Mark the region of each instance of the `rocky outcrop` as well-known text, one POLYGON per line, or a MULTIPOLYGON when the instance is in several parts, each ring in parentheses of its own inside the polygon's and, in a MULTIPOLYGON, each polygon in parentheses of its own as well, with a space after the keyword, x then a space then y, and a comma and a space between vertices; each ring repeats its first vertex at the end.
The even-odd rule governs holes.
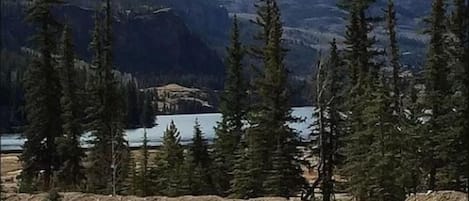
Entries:
POLYGON ((468 199, 467 194, 461 192, 449 191, 437 191, 439 192, 424 193, 426 194, 422 193, 415 195, 411 196, 405 201, 468 201, 468 199))
POLYGON ((169 84, 164 86, 142 89, 145 91, 153 93, 158 97, 158 104, 157 102, 158 111, 163 114, 184 114, 203 113, 216 112, 218 104, 218 95, 215 91, 209 90, 204 90, 196 88, 190 88, 186 87, 176 84, 169 84))

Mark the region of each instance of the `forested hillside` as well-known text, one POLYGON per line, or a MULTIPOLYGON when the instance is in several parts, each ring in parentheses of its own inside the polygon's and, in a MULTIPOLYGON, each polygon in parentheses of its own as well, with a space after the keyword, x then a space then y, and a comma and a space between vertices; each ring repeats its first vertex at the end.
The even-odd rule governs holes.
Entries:
MULTIPOLYGON (((119 70, 132 73, 137 76, 154 75, 190 75, 207 76, 223 74, 223 65, 222 61, 215 51, 210 48, 199 36, 195 34, 187 27, 185 22, 170 9, 163 9, 145 13, 131 13, 113 12, 115 34, 114 42, 115 62, 119 70)), ((24 21, 26 6, 18 2, 8 1, 2 1, 2 9, 6 10, 2 14, 2 43, 5 50, 17 52, 21 47, 31 47, 30 34, 34 31, 33 27, 24 21)), ((91 57, 88 46, 91 36, 89 31, 92 27, 94 11, 88 8, 79 7, 72 4, 54 10, 56 17, 69 23, 75 36, 74 40, 77 57, 89 62, 91 57)))

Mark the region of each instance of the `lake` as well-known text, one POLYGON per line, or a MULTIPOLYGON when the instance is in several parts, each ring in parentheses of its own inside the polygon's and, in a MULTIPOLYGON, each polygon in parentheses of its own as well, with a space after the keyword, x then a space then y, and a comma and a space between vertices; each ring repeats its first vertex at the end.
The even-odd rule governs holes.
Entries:
MULTIPOLYGON (((173 115, 158 115, 156 121, 157 125, 155 127, 147 129, 147 134, 149 142, 149 145, 154 146, 160 145, 164 131, 171 121, 173 121, 180 132, 180 135, 183 143, 187 143, 192 138, 193 132, 193 127, 197 118, 205 137, 209 140, 213 139, 215 135, 214 127, 221 118, 221 114, 217 113, 208 113, 206 114, 195 114, 173 115)), ((295 107, 292 114, 296 117, 302 118, 306 121, 297 123, 291 123, 290 126, 298 131, 303 138, 308 138, 310 131, 309 126, 312 120, 312 115, 313 107, 295 107)), ((25 140, 20 138, 20 134, 3 134, 1 137, 1 151, 16 151, 21 150, 25 140)), ((136 147, 141 146, 144 132, 142 128, 138 129, 132 129, 126 130, 126 137, 131 147, 136 147)), ((87 133, 81 139, 83 147, 87 147, 86 142, 89 138, 87 133)))

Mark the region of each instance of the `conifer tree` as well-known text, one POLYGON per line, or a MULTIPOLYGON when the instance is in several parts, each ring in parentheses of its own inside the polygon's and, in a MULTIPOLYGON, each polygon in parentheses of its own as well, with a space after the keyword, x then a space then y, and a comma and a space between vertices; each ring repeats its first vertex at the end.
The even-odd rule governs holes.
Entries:
MULTIPOLYGON (((258 3, 255 3, 257 18, 251 22, 256 25, 260 28, 259 32, 253 38, 261 43, 261 44, 257 46, 253 46, 250 50, 250 54, 257 59, 261 59, 265 64, 266 60, 266 53, 265 49, 267 45, 269 36, 270 37, 273 13, 272 12, 273 0, 258 0, 258 3)), ((262 73, 261 71, 257 73, 262 73)))
POLYGON ((137 164, 133 157, 129 157, 129 159, 127 162, 128 168, 127 166, 128 174, 126 178, 124 188, 122 189, 122 193, 126 195, 138 195, 139 191, 141 188, 139 181, 140 177, 139 178, 139 173, 137 169, 137 164))
POLYGON ((372 144, 366 144, 363 146, 369 146, 370 152, 362 158, 366 161, 360 164, 363 169, 368 172, 368 177, 363 178, 362 183, 370 186, 365 186, 368 191, 368 196, 366 200, 388 201, 394 201, 405 200, 405 191, 399 180, 402 173, 401 168, 402 166, 400 157, 401 147, 398 131, 395 127, 395 117, 392 112, 393 108, 389 107, 393 101, 390 95, 390 90, 386 88, 386 84, 383 79, 375 88, 374 92, 369 92, 369 105, 365 110, 365 124, 367 129, 362 131, 365 137, 369 135, 372 144))
POLYGON ((149 176, 150 178, 149 165, 149 150, 148 143, 149 141, 147 135, 147 128, 152 128, 155 124, 155 116, 153 106, 152 107, 153 101, 153 97, 151 93, 143 93, 143 97, 140 98, 144 99, 143 101, 143 107, 141 117, 140 116, 141 122, 142 127, 143 125, 144 133, 141 150, 142 159, 141 164, 141 169, 139 175, 140 181, 139 188, 141 196, 147 196, 151 194, 149 186, 151 182, 149 176))
POLYGON ((253 185, 264 187, 258 192, 255 191, 251 193, 256 196, 264 194, 266 189, 278 189, 262 181, 269 181, 274 175, 267 173, 278 172, 283 172, 282 177, 287 179, 283 182, 288 188, 287 193, 278 191, 272 191, 268 192, 270 195, 283 196, 287 197, 299 191, 299 188, 304 184, 297 158, 298 154, 297 146, 299 142, 298 134, 288 126, 287 122, 292 122, 296 120, 291 114, 291 110, 289 102, 288 75, 288 71, 284 64, 285 49, 283 48, 282 39, 283 30, 281 20, 280 11, 276 1, 270 1, 269 9, 264 12, 270 13, 271 18, 268 38, 265 38, 266 46, 263 51, 264 57, 264 67, 262 75, 258 79, 256 85, 259 102, 249 119, 251 127, 247 131, 247 136, 248 154, 253 154, 249 158, 249 172, 251 177, 256 179, 259 184, 253 185), (285 157, 287 161, 281 171, 278 170, 279 167, 273 167, 272 160, 273 154, 277 148, 277 143, 281 143, 281 147, 282 157, 285 157))
POLYGON ((148 166, 149 160, 149 152, 148 143, 149 141, 147 135, 146 127, 144 127, 144 134, 142 142, 141 153, 141 157, 142 157, 140 166, 140 171, 138 176, 140 181, 139 182, 139 194, 144 197, 149 195, 150 194, 149 185, 150 184, 149 177, 150 176, 149 171, 149 164, 148 166))
POLYGON ((399 75, 400 73, 399 50, 398 43, 397 39, 396 26, 397 21, 395 8, 393 0, 388 0, 388 3, 386 11, 386 15, 387 29, 389 36, 389 51, 390 51, 389 55, 390 65, 392 68, 392 74, 393 96, 393 101, 394 111, 397 115, 401 113, 401 82, 399 75))
POLYGON ((149 163, 148 141, 147 132, 147 128, 152 128, 155 124, 155 115, 153 111, 153 99, 151 93, 143 93, 143 104, 142 113, 140 119, 141 123, 143 127, 143 138, 141 152, 142 155, 141 168, 139 175, 140 180, 139 182, 140 187, 139 188, 141 196, 147 196, 151 194, 150 188, 150 183, 149 179, 150 175, 148 161, 149 163))
POLYGON ((61 84, 62 94, 61 98, 62 116, 62 128, 64 133, 63 137, 59 138, 59 147, 60 155, 64 161, 63 167, 58 172, 59 181, 66 190, 77 190, 84 179, 84 168, 82 164, 82 159, 84 158, 85 154, 80 145, 80 138, 83 131, 81 127, 79 113, 80 108, 76 102, 78 97, 77 95, 76 74, 74 66, 74 57, 71 30, 67 24, 64 28, 61 42, 60 55, 60 65, 59 69, 61 77, 61 84))
POLYGON ((409 81, 409 83, 405 95, 403 99, 405 112, 403 110, 403 115, 405 115, 402 122, 402 132, 405 136, 401 141, 402 150, 401 157, 403 161, 402 166, 403 173, 400 178, 400 181, 408 193, 416 193, 421 183, 422 174, 421 167, 421 163, 422 153, 420 152, 422 145, 422 137, 419 132, 421 131, 423 124, 422 117, 423 105, 419 102, 420 100, 416 86, 416 77, 409 81))
POLYGON ((465 16, 464 14, 465 23, 463 23, 466 27, 462 30, 465 30, 465 34, 464 53, 464 59, 463 63, 464 67, 464 102, 465 108, 462 109, 464 115, 462 124, 463 126, 461 134, 462 138, 462 143, 463 151, 463 155, 465 155, 463 166, 462 166, 465 171, 466 187, 468 201, 469 199, 469 2, 466 1, 465 6, 465 16))
POLYGON ((404 109, 403 96, 404 98, 403 87, 403 80, 400 76, 401 71, 400 56, 396 30, 397 22, 394 0, 388 0, 386 12, 386 18, 387 30, 389 38, 389 48, 388 58, 390 67, 392 67, 392 79, 391 77, 392 92, 391 96, 392 100, 392 105, 393 123, 395 135, 400 136, 394 139, 395 143, 398 147, 400 156, 399 160, 400 172, 398 176, 399 179, 395 182, 408 191, 415 191, 416 185, 416 178, 418 174, 418 170, 414 167, 418 166, 417 161, 417 153, 415 150, 419 150, 418 135, 416 135, 418 128, 421 123, 418 118, 420 112, 417 108, 417 97, 415 93, 414 82, 410 83, 411 91, 409 99, 408 107, 404 109), (405 113, 405 109, 410 112, 405 113))
POLYGON ((319 150, 319 164, 317 165, 318 177, 306 194, 303 199, 310 199, 314 198, 314 189, 321 183, 322 196, 324 201, 329 201, 333 198, 334 186, 333 176, 336 168, 341 162, 340 159, 343 157, 339 154, 339 149, 341 145, 340 141, 345 131, 345 127, 344 120, 341 116, 342 109, 344 103, 343 99, 344 93, 342 80, 344 76, 340 71, 343 70, 343 63, 340 57, 335 38, 331 43, 331 47, 330 54, 325 64, 319 63, 316 78, 316 104, 315 121, 312 126, 318 128, 313 131, 312 136, 317 137, 317 143, 319 150))
POLYGON ((54 18, 51 9, 56 6, 61 4, 62 2, 58 0, 38 0, 31 3, 27 11, 27 15, 26 20, 37 26, 37 32, 34 38, 39 57, 34 57, 26 74, 25 81, 25 92, 26 104, 25 108, 28 122, 24 134, 26 141, 23 147, 23 152, 21 156, 22 163, 21 186, 36 186, 35 182, 39 172, 43 170, 42 182, 36 183, 45 190, 51 189, 51 181, 53 173, 62 167, 62 161, 57 150, 56 138, 63 136, 60 118, 61 111, 60 100, 60 82, 58 73, 56 67, 56 62, 52 55, 55 51, 56 47, 55 37, 59 27, 59 23, 54 18))
MULTIPOLYGON (((458 171, 463 172, 465 179, 469 178, 469 127, 469 77, 468 79, 469 71, 469 3, 465 0, 454 0, 454 4, 455 8, 452 14, 451 25, 451 30, 455 37, 456 35, 455 47, 452 53, 455 60, 455 68, 453 71, 455 80, 453 83, 455 92, 461 92, 461 96, 456 96, 457 100, 456 101, 459 121, 455 121, 458 123, 459 133, 461 143, 457 151, 454 162, 459 166, 458 171), (459 157, 461 156, 467 156, 465 157, 459 157)), ((465 185, 469 185, 469 181, 468 183, 465 185)))
POLYGON ((228 54, 225 87, 220 104, 220 111, 222 115, 222 120, 218 124, 216 128, 216 137, 214 145, 216 176, 215 182, 217 186, 218 193, 225 196, 230 187, 230 182, 233 178, 232 174, 235 158, 234 154, 244 134, 243 126, 246 119, 247 107, 247 89, 245 80, 243 78, 243 69, 242 62, 244 55, 244 50, 240 41, 239 30, 239 25, 236 15, 234 18, 231 42, 231 47, 227 48, 228 54))
POLYGON ((425 115, 428 119, 422 130, 422 139, 424 140, 423 149, 424 154, 423 159, 424 168, 429 176, 427 180, 427 188, 430 190, 435 190, 437 186, 437 177, 438 169, 448 162, 448 151, 451 150, 449 143, 455 138, 447 127, 451 109, 449 105, 450 89, 450 84, 448 80, 448 61, 446 32, 447 28, 445 19, 446 17, 445 0, 433 0, 432 13, 428 21, 430 25, 428 32, 431 38, 427 57, 427 63, 425 67, 425 89, 424 106, 427 111, 425 115))
POLYGON ((95 53, 93 60, 94 77, 91 89, 92 104, 88 109, 88 118, 91 122, 88 129, 90 130, 93 138, 89 143, 92 145, 88 159, 91 165, 88 169, 88 187, 90 191, 95 192, 106 193, 115 195, 122 190, 124 182, 127 176, 128 159, 129 155, 128 144, 124 137, 124 118, 123 114, 124 102, 121 98, 118 83, 113 72, 112 55, 112 33, 111 29, 112 17, 110 0, 107 0, 104 11, 104 21, 100 12, 96 14, 95 22, 95 29, 93 34, 91 46, 95 53))
POLYGON ((160 153, 158 153, 156 160, 156 167, 152 170, 154 175, 155 187, 156 187, 155 191, 167 196, 177 196, 181 195, 187 191, 187 183, 184 181, 185 177, 184 170, 184 155, 182 146, 179 141, 181 141, 179 131, 178 131, 174 122, 171 122, 169 126, 164 133, 163 142, 160 153))
POLYGON ((350 17, 350 21, 347 27, 346 38, 345 60, 350 72, 350 78, 351 86, 347 103, 348 110, 347 125, 348 123, 347 135, 345 139, 345 163, 342 168, 343 174, 348 175, 348 180, 347 184, 350 192, 357 200, 366 200, 377 199, 377 195, 373 195, 373 185, 378 185, 378 183, 370 178, 371 174, 368 168, 377 168, 367 160, 373 152, 371 145, 377 142, 376 133, 375 122, 389 125, 392 122, 380 122, 377 109, 381 107, 371 103, 375 100, 377 96, 373 94, 377 89, 379 81, 380 65, 375 62, 375 56, 380 53, 376 51, 372 48, 376 40, 368 35, 372 30, 369 19, 374 19, 366 14, 369 7, 375 1, 359 0, 350 1, 346 4, 350 17), (368 114, 374 112, 376 114, 368 114))
POLYGON ((126 114, 126 121, 127 125, 125 125, 129 128, 134 128, 140 124, 141 123, 140 119, 141 107, 138 95, 139 93, 138 91, 136 82, 132 81, 130 81, 130 82, 126 84, 126 90, 125 88, 127 98, 126 103, 127 103, 126 108, 127 109, 126 114))
POLYGON ((287 178, 290 176, 287 169, 283 169, 289 166, 289 158, 285 155, 285 151, 281 142, 277 142, 277 146, 276 150, 272 154, 272 168, 267 171, 267 175, 266 179, 263 184, 264 186, 265 195, 270 196, 276 196, 289 197, 292 193, 289 188, 284 182, 289 180, 291 178, 287 178))
POLYGON ((194 171, 190 174, 191 195, 209 195, 214 193, 213 184, 213 179, 211 173, 212 164, 210 156, 209 156, 207 140, 203 136, 198 120, 196 120, 194 127, 194 134, 192 139, 192 143, 189 145, 188 154, 188 166, 190 171, 194 171))
POLYGON ((246 199, 259 196, 258 192, 261 192, 262 188, 263 187, 258 185, 258 181, 251 176, 260 173, 259 167, 260 166, 256 164, 256 160, 252 160, 252 156, 258 156, 254 154, 255 150, 252 145, 248 147, 243 140, 242 140, 235 152, 235 160, 233 174, 233 178, 230 183, 231 184, 230 193, 230 197, 242 199, 246 199))
POLYGON ((140 118, 141 123, 143 128, 152 128, 154 125, 155 127, 155 120, 156 116, 155 111, 153 105, 153 97, 154 97, 151 93, 147 92, 145 92, 141 95, 143 95, 143 105, 142 112, 140 118))

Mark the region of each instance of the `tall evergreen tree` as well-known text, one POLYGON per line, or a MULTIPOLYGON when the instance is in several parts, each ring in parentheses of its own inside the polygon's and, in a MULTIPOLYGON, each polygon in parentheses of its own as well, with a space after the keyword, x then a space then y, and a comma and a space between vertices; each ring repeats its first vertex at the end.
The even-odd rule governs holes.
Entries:
POLYGON ((126 115, 126 123, 127 128, 134 128, 141 124, 140 118, 140 114, 142 111, 142 105, 139 104, 143 102, 139 100, 139 92, 137 88, 137 83, 133 81, 130 81, 130 82, 126 84, 126 90, 125 88, 127 98, 126 103, 126 110, 127 108, 126 115))
POLYGON ((449 105, 451 95, 450 90, 450 84, 448 80, 448 66, 447 41, 446 34, 447 28, 445 19, 446 19, 445 0, 433 0, 432 13, 428 21, 430 25, 428 32, 431 38, 427 57, 427 63, 425 67, 425 89, 424 108, 429 111, 424 114, 428 119, 423 128, 422 133, 424 142, 423 147, 424 156, 423 161, 424 167, 429 177, 427 180, 427 188, 430 190, 436 190, 437 184, 437 177, 438 169, 448 162, 448 151, 453 139, 452 132, 447 127, 452 106, 449 105))
POLYGON ((400 132, 406 136, 400 136, 401 145, 403 149, 401 154, 403 174, 401 174, 400 181, 405 188, 407 193, 416 193, 421 184, 422 172, 420 167, 422 166, 422 156, 421 149, 423 141, 419 132, 421 131, 423 124, 422 114, 423 106, 420 102, 419 92, 417 88, 417 78, 412 78, 406 88, 403 98, 403 106, 404 109, 401 123, 402 129, 400 132))
POLYGON ((397 20, 396 17, 396 13, 394 4, 394 0, 388 0, 388 3, 386 11, 386 19, 387 29, 389 36, 389 62, 392 69, 392 74, 393 96, 393 101, 394 111, 397 115, 401 113, 401 84, 400 73, 399 50, 397 38, 396 27, 397 20))
POLYGON ((149 182, 150 177, 149 170, 149 149, 148 144, 149 140, 148 140, 146 127, 144 127, 144 134, 142 142, 141 153, 141 159, 139 177, 139 195, 143 196, 143 197, 147 196, 151 194, 149 188, 150 180, 149 182))
MULTIPOLYGON (((455 92, 461 92, 461 96, 456 96, 457 100, 456 101, 458 113, 457 120, 458 125, 461 142, 458 149, 456 150, 457 154, 453 160, 459 167, 457 172, 464 172, 465 179, 469 178, 469 135, 469 77, 468 79, 469 71, 469 2, 465 0, 454 0, 455 9, 453 10, 451 22, 451 30, 455 37, 455 47, 452 52, 455 60, 455 68, 453 71, 455 80, 453 85, 455 92), (464 156, 466 157, 459 157, 464 156)), ((465 185, 469 185, 469 181, 468 183, 465 185)))
POLYGON ((339 72, 343 69, 343 63, 340 57, 335 38, 331 43, 330 55, 326 64, 319 64, 317 72, 316 81, 317 84, 316 89, 317 90, 315 103, 316 103, 315 121, 312 125, 317 128, 313 131, 312 135, 318 139, 316 143, 319 148, 319 164, 317 165, 318 177, 309 190, 303 199, 309 199, 314 198, 314 189, 321 183, 322 196, 324 201, 329 201, 333 198, 334 186, 333 176, 335 172, 336 167, 341 163, 340 159, 342 158, 339 152, 341 138, 345 131, 345 127, 344 120, 341 116, 344 102, 343 97, 343 83, 339 80, 343 80, 343 72, 339 72))
POLYGON ((247 88, 245 80, 243 78, 243 69, 242 62, 244 55, 244 50, 240 41, 239 25, 236 15, 234 18, 231 42, 231 47, 227 48, 228 54, 225 87, 220 103, 220 111, 222 115, 222 120, 218 124, 216 128, 216 137, 214 145, 216 176, 216 183, 218 193, 225 196, 230 187, 230 182, 233 178, 232 173, 235 162, 235 152, 240 142, 243 137, 244 131, 243 127, 246 119, 247 107, 247 88))
POLYGON ((23 136, 27 139, 23 147, 23 152, 21 156, 23 170, 21 174, 21 184, 26 186, 31 185, 36 179, 40 171, 43 171, 42 180, 38 185, 43 187, 44 190, 49 190, 51 186, 51 181, 53 173, 62 167, 62 161, 58 153, 56 139, 62 136, 62 130, 60 116, 61 112, 60 99, 60 82, 58 73, 56 67, 56 62, 52 55, 55 51, 56 47, 55 37, 59 27, 59 23, 55 20, 51 11, 52 8, 63 3, 59 0, 39 0, 31 3, 27 11, 27 15, 26 20, 37 26, 37 33, 34 38, 39 56, 33 59, 26 74, 25 81, 26 112, 28 124, 23 136))
POLYGON ((258 0, 258 3, 255 4, 257 17, 252 22, 260 28, 259 32, 254 36, 255 40, 259 41, 260 44, 252 47, 250 52, 252 56, 258 59, 262 59, 265 64, 266 60, 266 53, 265 49, 268 43, 268 38, 270 37, 270 33, 272 22, 273 14, 272 12, 273 0, 258 0))
POLYGON ((264 59, 264 64, 263 75, 259 77, 256 84, 259 101, 249 120, 251 126, 247 131, 247 137, 248 153, 253 154, 249 158, 249 172, 251 177, 256 179, 259 183, 254 185, 264 187, 258 192, 254 191, 252 194, 256 196, 265 194, 288 197, 299 191, 299 189, 303 184, 303 180, 297 159, 298 153, 297 146, 299 142, 299 137, 297 133, 287 125, 288 122, 292 122, 296 120, 291 114, 291 110, 289 102, 288 78, 288 71, 284 64, 285 49, 283 47, 281 38, 283 33, 280 12, 276 1, 270 1, 269 10, 264 11, 271 14, 270 28, 268 36, 265 40, 266 47, 263 49, 264 59), (277 191, 274 183, 262 181, 273 181, 272 177, 279 176, 271 174, 275 172, 282 172, 282 178, 287 178, 282 183, 289 188, 284 191, 277 191), (277 148, 277 144, 281 149, 282 157, 285 157, 287 162, 283 164, 282 170, 277 169, 280 167, 273 167, 273 154, 277 148))
POLYGON ((94 78, 91 90, 92 104, 88 109, 88 119, 92 121, 89 126, 93 138, 90 142, 91 145, 89 157, 90 166, 88 169, 88 187, 90 191, 95 192, 107 193, 115 195, 124 188, 123 184, 127 175, 127 164, 129 155, 128 144, 124 137, 124 133, 123 129, 124 123, 124 118, 122 108, 124 108, 124 102, 119 93, 119 87, 113 71, 112 56, 112 33, 111 29, 112 17, 110 0, 107 0, 104 11, 104 21, 101 14, 97 12, 96 19, 95 29, 93 34, 91 46, 95 52, 93 62, 94 78))
POLYGON ((237 198, 245 199, 257 196, 253 193, 259 192, 259 186, 255 186, 255 180, 249 176, 252 174, 251 171, 257 172, 257 170, 252 168, 249 163, 252 161, 248 158, 252 155, 248 152, 253 150, 251 149, 247 149, 244 140, 242 140, 235 152, 235 157, 233 171, 233 178, 230 182, 231 186, 230 191, 230 197, 237 198))
MULTIPOLYGON (((368 106, 365 110, 365 124, 367 129, 363 130, 364 137, 368 137, 371 142, 369 145, 370 152, 363 158, 365 161, 360 163, 362 168, 368 171, 368 177, 362 178, 361 183, 366 185, 368 192, 366 200, 389 201, 401 201, 405 200, 405 192, 399 180, 402 173, 400 156, 401 148, 398 132, 395 128, 394 121, 393 108, 389 107, 393 101, 390 95, 390 90, 386 88, 386 84, 384 80, 374 86, 374 91, 369 93, 368 106)), ((368 147, 368 144, 363 145, 368 147)))
POLYGON ((167 196, 179 196, 184 194, 188 192, 187 182, 185 182, 185 173, 184 166, 184 155, 182 146, 180 143, 181 139, 178 131, 174 122, 171 122, 169 126, 164 133, 163 142, 160 153, 158 153, 156 160, 156 167, 152 170, 153 178, 155 183, 154 187, 156 188, 154 191, 167 196))
POLYGON ((156 116, 154 107, 153 106, 153 99, 154 97, 152 93, 150 92, 145 92, 141 95, 143 95, 143 105, 142 112, 140 116, 140 121, 142 125, 142 127, 147 128, 152 128, 154 125, 155 127, 155 120, 156 116))
POLYGON ((153 107, 152 105, 153 101, 151 93, 143 93, 143 98, 145 99, 143 105, 142 113, 140 118, 144 131, 143 142, 142 140, 141 155, 142 157, 140 165, 141 166, 139 174, 139 195, 143 196, 147 196, 151 194, 150 188, 150 184, 149 159, 149 150, 148 143, 149 141, 147 135, 147 128, 153 127, 155 123, 155 116, 153 112, 153 107))
POLYGON ((464 160, 463 167, 465 171, 467 197, 469 201, 469 19, 469 2, 466 0, 465 9, 465 16, 464 14, 465 23, 463 23, 465 26, 465 37, 466 35, 464 46, 464 57, 465 59, 463 63, 464 67, 464 97, 465 107, 463 110, 464 118, 463 116, 464 122, 462 122, 463 128, 461 133, 463 142, 461 146, 466 148, 462 150, 465 156, 466 156, 464 160))
MULTIPOLYGON (((375 56, 380 53, 374 50, 375 39, 369 35, 373 28, 370 24, 370 20, 374 18, 367 15, 367 10, 374 1, 372 0, 356 0, 347 2, 346 6, 349 11, 350 19, 346 34, 346 42, 345 60, 349 69, 351 86, 347 103, 349 112, 347 116, 348 125, 345 150, 345 163, 342 169, 344 174, 349 176, 348 185, 351 194, 358 200, 363 200, 376 199, 376 195, 372 195, 374 181, 370 178, 371 174, 368 168, 375 168, 367 159, 372 152, 372 145, 377 139, 374 132, 377 128, 375 128, 374 121, 382 121, 376 116, 379 114, 367 114, 373 111, 379 112, 375 110, 380 107, 370 103, 377 97, 373 93, 377 89, 379 81, 380 66, 376 61, 375 56)), ((382 123, 390 124, 390 122, 377 122, 382 123)))
POLYGON ((410 192, 415 191, 416 183, 415 179, 418 172, 415 167, 417 164, 417 155, 416 151, 419 147, 418 143, 408 143, 418 141, 416 133, 420 122, 417 117, 419 112, 415 106, 417 98, 415 92, 414 83, 410 83, 410 87, 412 88, 409 99, 408 108, 404 109, 404 105, 403 80, 400 76, 401 72, 400 55, 396 29, 397 23, 394 0, 388 0, 388 2, 385 17, 386 18, 387 30, 389 38, 388 55, 387 55, 390 67, 392 67, 392 76, 391 80, 392 88, 392 93, 390 97, 392 98, 392 111, 393 116, 392 120, 393 128, 393 132, 400 137, 394 138, 396 147, 399 151, 397 152, 400 156, 398 163, 400 173, 397 174, 399 179, 395 181, 400 187, 405 189, 410 192))
POLYGON ((188 154, 188 166, 190 171, 194 171, 190 174, 191 195, 209 195, 214 193, 213 184, 213 179, 211 174, 212 166, 212 162, 208 150, 208 146, 207 141, 204 137, 197 119, 194 126, 194 134, 192 139, 192 143, 189 145, 188 154))
POLYGON ((60 68, 62 96, 61 95, 62 119, 62 128, 65 135, 59 139, 59 148, 60 155, 64 161, 63 167, 58 172, 59 181, 66 190, 77 190, 81 185, 85 177, 84 174, 84 168, 82 164, 82 159, 84 158, 85 154, 80 145, 80 138, 83 131, 80 121, 79 113, 80 109, 78 104, 76 102, 78 97, 77 94, 76 73, 74 65, 74 56, 71 31, 67 24, 64 28, 62 36, 60 52, 60 68))

